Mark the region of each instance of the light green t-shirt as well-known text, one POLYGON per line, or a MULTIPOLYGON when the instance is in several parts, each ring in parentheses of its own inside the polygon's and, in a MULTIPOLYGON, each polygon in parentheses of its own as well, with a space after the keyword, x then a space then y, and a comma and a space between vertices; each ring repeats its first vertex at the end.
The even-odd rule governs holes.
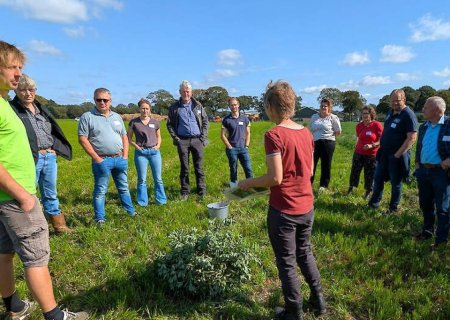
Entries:
MULTIPOLYGON (((0 163, 17 182, 26 190, 31 194, 36 194, 35 179, 35 165, 24 125, 12 109, 8 102, 0 96, 0 163)), ((11 196, 0 190, 0 203, 5 201, 12 200, 11 196)))

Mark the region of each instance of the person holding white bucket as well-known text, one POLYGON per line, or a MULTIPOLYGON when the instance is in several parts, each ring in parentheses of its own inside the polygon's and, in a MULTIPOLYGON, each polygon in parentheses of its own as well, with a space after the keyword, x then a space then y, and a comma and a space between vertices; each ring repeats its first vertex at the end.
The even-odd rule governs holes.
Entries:
POLYGON ((312 134, 303 126, 294 122, 291 118, 294 114, 295 100, 296 96, 291 86, 285 81, 269 82, 264 98, 265 110, 271 121, 277 125, 266 132, 264 140, 266 155, 267 174, 259 177, 246 179, 238 182, 238 187, 244 190, 256 187, 270 187, 270 194, 267 221, 269 237, 275 256, 285 302, 285 308, 276 308, 276 319, 293 320, 303 319, 302 298, 296 266, 298 264, 304 277, 310 288, 309 306, 317 315, 326 313, 326 307, 321 285, 321 278, 312 249, 310 239, 314 217, 314 199, 310 179, 313 173, 313 156, 314 144, 312 134))

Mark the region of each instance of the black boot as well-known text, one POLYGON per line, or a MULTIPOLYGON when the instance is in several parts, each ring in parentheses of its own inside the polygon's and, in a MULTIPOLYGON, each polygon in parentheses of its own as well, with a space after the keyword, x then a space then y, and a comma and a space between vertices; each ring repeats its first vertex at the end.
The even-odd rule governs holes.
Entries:
POLYGON ((302 320, 304 319, 303 315, 303 311, 301 306, 292 306, 290 307, 286 307, 286 309, 282 308, 277 308, 275 311, 275 319, 278 320, 302 320))
POLYGON ((327 312, 326 305, 323 293, 321 287, 317 287, 312 290, 311 289, 311 294, 309 300, 309 306, 312 310, 316 316, 319 315, 325 314, 327 312))

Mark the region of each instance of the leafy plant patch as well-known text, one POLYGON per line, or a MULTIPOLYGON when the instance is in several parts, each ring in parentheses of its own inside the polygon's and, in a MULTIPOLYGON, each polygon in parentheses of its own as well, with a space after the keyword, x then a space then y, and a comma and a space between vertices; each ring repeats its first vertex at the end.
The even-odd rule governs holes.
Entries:
POLYGON ((155 262, 157 275, 167 286, 173 292, 199 298, 217 298, 222 297, 245 282, 251 280, 251 263, 257 261, 256 257, 245 244, 241 236, 234 236, 227 227, 232 221, 228 219, 224 221, 218 220, 211 220, 206 232, 200 232, 194 227, 189 230, 176 230, 169 234, 170 252, 166 253, 160 252, 155 262))

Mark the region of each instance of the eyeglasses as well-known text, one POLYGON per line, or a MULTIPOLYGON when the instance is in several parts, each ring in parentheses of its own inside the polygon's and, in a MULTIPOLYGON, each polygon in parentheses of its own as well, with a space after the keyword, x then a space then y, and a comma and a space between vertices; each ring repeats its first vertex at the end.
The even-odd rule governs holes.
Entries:
POLYGON ((28 92, 27 91, 31 93, 35 93, 37 89, 35 88, 28 88, 24 89, 19 89, 19 92, 24 93, 28 92))
POLYGON ((109 99, 96 99, 94 100, 98 103, 102 103, 102 102, 106 104, 106 103, 110 101, 109 99))
POLYGON ((362 114, 367 114, 367 115, 371 113, 366 112, 362 112, 362 114))

